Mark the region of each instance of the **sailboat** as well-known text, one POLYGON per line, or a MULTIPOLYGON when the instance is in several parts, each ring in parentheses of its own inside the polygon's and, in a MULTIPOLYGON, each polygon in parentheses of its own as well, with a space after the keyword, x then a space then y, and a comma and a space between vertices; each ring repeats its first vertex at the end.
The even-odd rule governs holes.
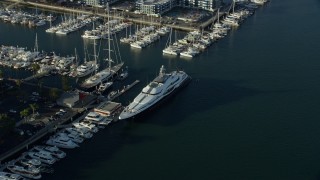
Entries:
MULTIPOLYGON (((108 63, 108 67, 98 72, 92 76, 86 79, 80 86, 83 90, 85 90, 89 91, 93 89, 103 82, 110 81, 118 72, 122 67, 124 63, 122 62, 114 66, 111 66, 111 63, 115 62, 111 59, 111 46, 110 39, 111 41, 110 34, 110 23, 109 23, 108 24, 108 60, 107 58, 108 63)), ((107 3, 108 17, 108 22, 109 22, 109 8, 108 4, 107 3)))
POLYGON ((40 61, 45 58, 45 53, 41 52, 39 52, 38 41, 37 35, 36 33, 35 41, 35 45, 32 60, 38 62, 36 61, 40 61))
MULTIPOLYGON (((76 77, 84 77, 92 73, 98 69, 98 67, 96 59, 93 61, 86 61, 86 58, 84 58, 84 63, 77 67, 77 73, 76 77)), ((94 43, 94 52, 95 50, 95 41, 94 43)))
POLYGON ((172 28, 171 28, 168 41, 167 42, 165 49, 163 49, 163 54, 175 55, 175 56, 179 55, 179 54, 181 51, 181 46, 180 48, 178 44, 173 45, 175 44, 172 44, 171 40, 172 38, 171 39, 172 35, 172 28))

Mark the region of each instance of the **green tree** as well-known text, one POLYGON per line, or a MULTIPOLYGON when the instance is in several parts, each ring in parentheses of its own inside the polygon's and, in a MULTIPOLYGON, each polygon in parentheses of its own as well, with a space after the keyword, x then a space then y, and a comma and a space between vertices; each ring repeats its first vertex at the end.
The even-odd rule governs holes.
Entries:
POLYGON ((20 112, 20 117, 22 118, 26 118, 29 114, 30 109, 28 108, 25 109, 20 112))
POLYGON ((15 81, 17 86, 19 87, 20 90, 20 88, 22 83, 23 82, 19 79, 15 81))
POLYGON ((7 116, 7 114, 0 114, 0 137, 1 137, 7 133, 14 129, 15 125, 15 120, 7 116))
POLYGON ((31 104, 29 104, 30 107, 32 111, 32 115, 34 116, 35 111, 40 107, 35 103, 31 104))
POLYGON ((39 64, 35 64, 35 63, 31 65, 31 68, 33 72, 36 72, 40 69, 40 65, 39 64))

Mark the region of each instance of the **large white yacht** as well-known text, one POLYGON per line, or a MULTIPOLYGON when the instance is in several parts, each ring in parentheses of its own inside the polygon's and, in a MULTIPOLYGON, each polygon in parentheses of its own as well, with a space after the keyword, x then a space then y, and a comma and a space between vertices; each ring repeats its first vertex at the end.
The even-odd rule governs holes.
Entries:
POLYGON ((178 89, 190 81, 191 77, 188 75, 183 71, 174 71, 170 73, 166 73, 165 70, 164 66, 161 66, 159 76, 157 77, 150 83, 145 87, 143 89, 141 93, 135 98, 133 102, 128 105, 121 113, 119 117, 119 119, 124 119, 131 118, 143 112, 154 105, 161 100, 173 93, 178 89))
POLYGON ((21 176, 21 175, 10 173, 4 172, 0 172, 0 179, 3 180, 23 180, 26 179, 21 176))
POLYGON ((59 134, 57 134, 53 136, 48 140, 47 140, 46 144, 48 145, 57 146, 57 147, 70 149, 74 148, 79 147, 78 144, 77 144, 74 142, 67 136, 62 135, 58 133, 59 134))

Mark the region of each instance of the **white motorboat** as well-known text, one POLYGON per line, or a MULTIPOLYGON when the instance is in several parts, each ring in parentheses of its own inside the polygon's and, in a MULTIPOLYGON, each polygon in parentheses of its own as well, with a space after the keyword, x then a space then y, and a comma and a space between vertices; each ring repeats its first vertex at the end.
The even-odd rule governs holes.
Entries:
POLYGON ((188 57, 192 57, 191 58, 200 53, 198 49, 194 47, 189 47, 187 50, 180 53, 180 56, 188 57))
POLYGON ((25 166, 12 165, 8 165, 7 168, 8 169, 12 172, 28 178, 36 179, 40 179, 41 177, 40 170, 37 168, 27 166, 23 167, 25 166))
POLYGON ((119 119, 126 119, 134 117, 150 108, 156 104, 161 100, 167 97, 172 94, 177 90, 190 81, 191 77, 183 71, 173 71, 170 73, 166 73, 163 65, 160 69, 159 77, 158 75, 153 81, 143 88, 142 92, 120 113, 119 119))
POLYGON ((98 128, 93 125, 86 125, 82 123, 73 123, 73 126, 78 129, 86 129, 91 132, 93 133, 97 133, 98 132, 98 128))
POLYGON ((50 164, 54 164, 56 161, 56 159, 51 155, 52 154, 46 151, 40 151, 38 152, 28 152, 28 155, 32 158, 36 159, 42 162, 43 163, 50 164))
POLYGON ((0 172, 0 179, 3 180, 23 180, 26 179, 21 176, 21 175, 5 172, 0 172))
POLYGON ((84 120, 87 121, 91 122, 98 125, 108 125, 111 121, 109 120, 105 117, 100 115, 99 113, 95 112, 89 112, 87 116, 86 116, 84 120))
POLYGON ((37 150, 42 151, 40 150, 46 151, 52 154, 54 157, 62 159, 60 158, 62 158, 66 157, 66 153, 60 150, 58 147, 54 146, 43 146, 40 145, 33 147, 37 150))
POLYGON ((127 75, 129 75, 127 70, 123 71, 118 77, 118 80, 123 80, 129 76, 127 75))
POLYGON ((65 130, 69 132, 70 133, 74 134, 77 133, 82 137, 88 139, 92 137, 93 135, 93 134, 89 132, 89 131, 85 129, 75 128, 66 128, 65 130))
POLYGON ((78 144, 83 142, 84 141, 83 137, 79 134, 80 133, 76 131, 72 131, 70 132, 64 129, 65 130, 60 131, 61 133, 65 133, 72 141, 78 144))
POLYGON ((100 84, 98 88, 98 92, 102 93, 112 86, 113 84, 113 83, 111 80, 110 82, 102 83, 100 84))
POLYGON ((130 42, 130 46, 136 48, 141 49, 145 47, 146 47, 146 43, 143 41, 136 41, 131 43, 130 42))
POLYGON ((41 165, 41 161, 36 159, 31 159, 23 158, 19 160, 20 163, 24 165, 31 166, 40 166, 41 165))
POLYGON ((53 135, 49 140, 47 140, 46 144, 59 147, 62 148, 72 149, 73 148, 79 147, 78 144, 77 144, 71 140, 68 136, 64 136, 59 134, 55 134, 57 135, 53 135))

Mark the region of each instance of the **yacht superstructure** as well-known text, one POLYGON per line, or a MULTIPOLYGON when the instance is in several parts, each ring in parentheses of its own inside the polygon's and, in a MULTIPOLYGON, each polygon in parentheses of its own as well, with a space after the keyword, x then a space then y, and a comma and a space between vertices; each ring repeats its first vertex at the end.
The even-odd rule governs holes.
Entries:
POLYGON ((170 73, 166 73, 165 70, 164 66, 161 66, 159 76, 157 77, 150 83, 145 87, 144 87, 142 91, 121 113, 119 117, 119 119, 124 119, 131 118, 143 112, 151 107, 157 103, 161 100, 173 93, 185 84, 188 83, 191 78, 183 71, 174 71, 170 73))

